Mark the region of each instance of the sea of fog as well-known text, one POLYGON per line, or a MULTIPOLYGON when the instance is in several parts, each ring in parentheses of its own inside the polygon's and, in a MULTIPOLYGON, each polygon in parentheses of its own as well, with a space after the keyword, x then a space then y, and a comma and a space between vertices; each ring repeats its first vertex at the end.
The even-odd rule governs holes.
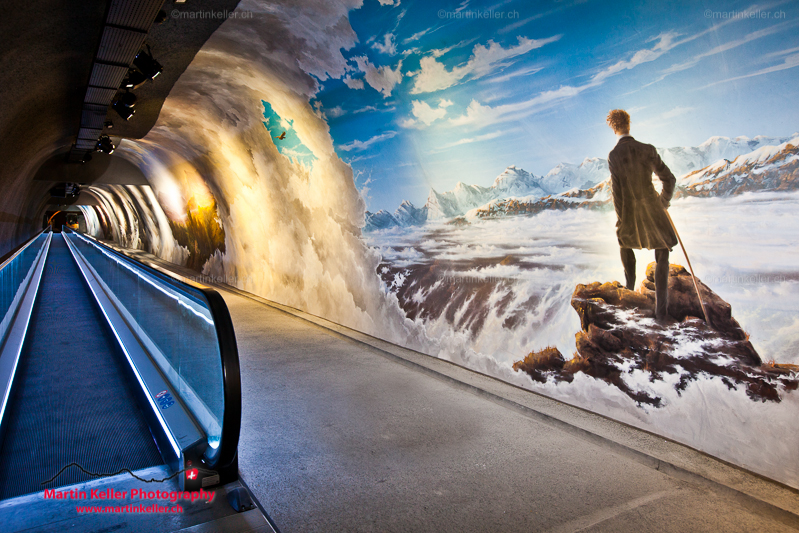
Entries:
MULTIPOLYGON (((366 241, 393 267, 433 263, 455 265, 447 275, 462 277, 465 284, 487 278, 509 280, 488 298, 489 315, 478 334, 456 331, 444 317, 423 322, 428 336, 441 342, 438 356, 669 437, 799 488, 799 447, 792 444, 799 429, 797 392, 785 394, 781 403, 754 403, 741 388, 731 391, 717 378, 701 377, 679 396, 673 388, 678 376, 651 383, 646 373, 637 371, 627 377, 630 384, 664 397, 664 408, 643 408, 610 385, 581 374, 571 383, 535 383, 523 374, 511 370, 512 363, 545 346, 557 346, 567 359, 575 350, 574 334, 580 329, 579 319, 569 303, 576 284, 623 279, 612 211, 575 210, 543 212, 535 216, 471 221, 471 225, 459 226, 432 223, 416 228, 395 228, 365 234, 366 241), (514 328, 501 327, 507 316, 533 296, 537 303, 514 328), (487 266, 480 259, 509 257, 522 258, 530 267, 520 267, 513 264, 487 266), (498 303, 510 284, 514 302, 500 312, 498 303)), ((687 198, 673 201, 670 211, 687 249, 697 276, 732 305, 733 316, 740 322, 763 360, 799 364, 799 193, 760 192, 728 198, 687 198)), ((655 254, 650 250, 637 251, 638 286, 655 254)), ((679 247, 674 247, 670 262, 687 265, 679 247)))
MULTIPOLYGON (((465 283, 479 279, 510 280, 519 303, 535 294, 542 298, 538 309, 527 317, 526 325, 510 330, 498 326, 515 307, 509 305, 504 314, 492 316, 472 343, 475 349, 502 362, 513 362, 532 350, 554 344, 566 355, 574 352, 574 335, 579 329, 579 320, 570 305, 570 298, 577 283, 624 280, 615 233, 615 216, 613 212, 574 209, 569 211, 547 211, 535 216, 473 221, 467 226, 429 224, 423 227, 385 230, 366 234, 367 243, 377 248, 385 261, 395 266, 430 263, 437 259, 462 265, 484 258, 501 258, 509 255, 535 263, 536 267, 527 269, 512 265, 478 266, 454 269, 450 274, 461 277, 465 283)), ((732 305, 733 315, 749 334, 762 359, 784 363, 799 362, 799 193, 749 193, 731 198, 689 198, 673 201, 670 212, 687 249, 697 276, 732 305)), ((638 250, 636 287, 643 278, 647 265, 655 259, 652 251, 638 250)), ((678 245, 670 255, 671 262, 688 266, 678 245)), ((428 323, 428 329, 444 326, 428 323)))

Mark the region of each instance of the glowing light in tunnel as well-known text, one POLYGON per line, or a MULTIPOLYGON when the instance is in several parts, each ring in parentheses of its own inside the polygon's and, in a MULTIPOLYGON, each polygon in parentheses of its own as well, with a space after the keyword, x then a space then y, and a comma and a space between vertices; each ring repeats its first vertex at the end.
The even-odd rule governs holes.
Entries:
POLYGON ((180 222, 185 221, 185 207, 186 201, 180 184, 169 168, 171 160, 165 163, 148 150, 146 144, 141 141, 134 141, 126 139, 120 143, 119 152, 141 167, 147 176, 148 181, 156 192, 159 203, 170 219, 180 222))

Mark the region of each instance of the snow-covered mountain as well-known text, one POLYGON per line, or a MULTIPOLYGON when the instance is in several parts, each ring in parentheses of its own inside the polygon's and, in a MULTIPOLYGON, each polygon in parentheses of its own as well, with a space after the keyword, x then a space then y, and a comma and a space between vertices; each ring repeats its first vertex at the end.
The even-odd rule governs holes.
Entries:
POLYGON ((400 226, 407 226, 420 225, 425 223, 427 219, 427 207, 417 208, 409 201, 405 200, 400 205, 394 213, 394 217, 400 226))
POLYGON ((794 190, 799 188, 799 134, 792 139, 775 146, 763 146, 747 154, 739 156, 732 160, 722 159, 698 171, 687 174, 678 180, 677 188, 678 196, 729 196, 757 190, 794 190))
MULTIPOLYGON (((675 198, 690 196, 708 197, 731 196, 747 192, 768 190, 781 191, 799 189, 799 134, 788 141, 775 146, 764 146, 749 153, 737 156, 732 160, 722 159, 704 168, 678 178, 675 190, 675 198)), ((570 190, 563 193, 542 198, 509 198, 491 201, 466 213, 466 219, 477 218, 492 218, 521 215, 531 216, 544 210, 580 208, 600 209, 611 205, 610 178, 602 182, 588 189, 570 190)))
MULTIPOLYGON (((444 220, 466 215, 467 218, 519 214, 533 214, 543 209, 606 205, 610 201, 608 160, 601 158, 586 158, 581 164, 561 163, 543 176, 538 177, 513 165, 506 168, 489 187, 459 183, 452 190, 440 193, 432 188, 424 207, 418 208, 405 199, 393 215, 383 210, 374 213, 366 212, 366 231, 391 227, 420 225, 430 220, 444 220)), ((799 137, 799 133, 787 137, 712 137, 697 147, 657 148, 660 155, 678 179, 676 195, 696 195, 713 196, 739 193, 748 190, 796 188, 796 184, 789 179, 790 185, 776 183, 785 180, 785 164, 792 163, 799 137)))
POLYGON ((539 198, 578 187, 595 184, 607 176, 607 162, 597 158, 585 160, 582 165, 561 164, 544 177, 538 177, 514 165, 507 167, 494 181, 490 187, 484 187, 477 185, 468 185, 460 182, 450 191, 441 192, 431 189, 424 207, 418 208, 406 200, 402 202, 393 215, 383 210, 373 213, 367 212, 365 230, 383 229, 388 227, 421 225, 430 220, 450 219, 464 214, 489 202, 505 198, 518 196, 539 198))
POLYGON ((551 193, 559 193, 564 192, 573 188, 586 189, 591 187, 606 179, 609 175, 609 169, 607 160, 600 158, 587 158, 579 165, 565 163, 561 163, 547 173, 541 180, 542 186, 551 193))
POLYGON ((371 231, 399 226, 400 224, 392 214, 384 210, 380 210, 374 213, 366 211, 366 224, 364 228, 365 231, 371 231))
POLYGON ((737 156, 746 154, 765 146, 778 146, 794 138, 797 134, 786 137, 775 137, 757 136, 752 139, 742 136, 733 138, 718 136, 712 137, 697 147, 676 147, 658 150, 663 160, 675 176, 679 177, 704 168, 720 160, 734 160, 737 156))
POLYGON ((428 220, 448 219, 462 215, 468 211, 495 199, 518 195, 535 195, 539 197, 552 193, 541 186, 541 179, 524 170, 512 165, 508 167, 496 178, 490 187, 483 187, 476 185, 467 185, 459 182, 453 190, 440 193, 432 188, 425 206, 428 220))
POLYGON ((440 193, 431 188, 427 201, 424 207, 427 209, 427 219, 431 220, 448 219, 459 215, 464 211, 483 204, 491 199, 494 192, 492 188, 486 188, 476 185, 467 185, 459 181, 453 190, 440 193))
POLYGON ((535 194, 544 195, 554 192, 543 186, 542 179, 524 170, 512 165, 504 170, 501 174, 496 177, 491 187, 494 198, 535 194))

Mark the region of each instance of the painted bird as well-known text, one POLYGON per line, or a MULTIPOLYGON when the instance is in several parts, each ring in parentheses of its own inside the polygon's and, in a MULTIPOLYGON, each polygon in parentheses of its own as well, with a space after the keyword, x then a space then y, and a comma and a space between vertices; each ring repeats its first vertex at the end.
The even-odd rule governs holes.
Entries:
POLYGON ((286 135, 286 134, 285 130, 280 136, 276 137, 273 138, 279 140, 284 140, 286 135))

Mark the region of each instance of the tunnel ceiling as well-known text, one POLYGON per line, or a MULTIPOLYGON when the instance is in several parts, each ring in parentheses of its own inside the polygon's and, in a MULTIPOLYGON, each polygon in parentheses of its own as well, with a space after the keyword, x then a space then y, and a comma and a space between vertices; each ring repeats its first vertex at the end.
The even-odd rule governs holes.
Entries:
POLYGON ((111 111, 108 116, 114 123, 114 129, 106 129, 107 134, 127 138, 142 138, 154 126, 164 102, 175 83, 188 66, 201 47, 222 22, 223 18, 182 18, 174 16, 177 12, 186 13, 233 11, 240 0, 208 0, 190 1, 183 3, 164 2, 163 8, 168 17, 166 21, 152 26, 145 42, 150 45, 153 55, 163 67, 163 71, 155 80, 148 82, 133 91, 137 97, 136 114, 127 122, 111 111))
MULTIPOLYGON (((0 223, 5 225, 0 232, 4 240, 19 231, 18 224, 33 223, 38 208, 52 183, 32 179, 40 165, 75 142, 80 125, 82 108, 94 58, 100 41, 110 2, 63 2, 59 0, 33 0, 24 4, 5 2, 0 6, 0 33, 3 37, 0 47, 0 142, 0 184, 6 193, 0 201, 0 223)), ((163 8, 167 14, 166 22, 153 25, 145 41, 151 47, 153 55, 163 66, 163 73, 135 91, 138 100, 135 114, 127 123, 109 109, 108 117, 116 126, 107 132, 122 138, 141 138, 151 129, 171 88, 205 42, 225 19, 218 17, 174 17, 175 12, 204 12, 234 10, 239 0, 190 0, 184 3, 165 2, 163 8)))

